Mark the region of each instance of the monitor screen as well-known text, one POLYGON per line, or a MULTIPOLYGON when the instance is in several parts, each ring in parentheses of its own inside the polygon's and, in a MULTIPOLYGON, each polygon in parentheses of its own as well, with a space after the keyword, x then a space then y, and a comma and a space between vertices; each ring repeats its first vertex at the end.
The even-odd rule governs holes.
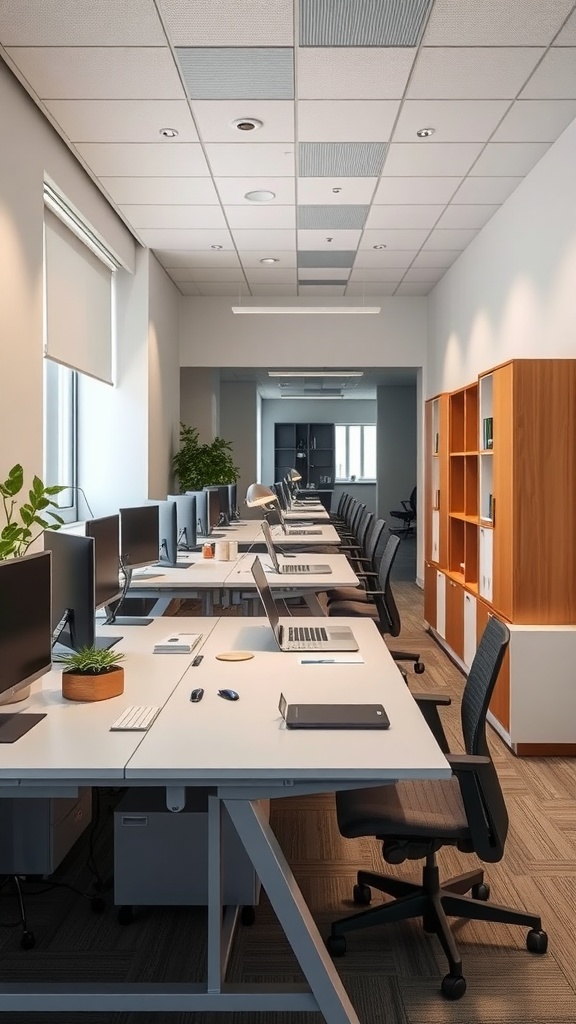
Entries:
POLYGON ((220 503, 220 492, 218 487, 205 488, 207 507, 208 533, 212 533, 219 521, 221 508, 220 503))
POLYGON ((14 693, 51 669, 51 571, 50 567, 51 557, 48 551, 19 558, 12 558, 0 561, 0 691, 5 701, 14 693))
POLYGON ((227 484, 228 490, 228 497, 230 517, 233 518, 236 514, 238 508, 237 497, 237 483, 227 484))
POLYGON ((94 562, 94 540, 90 537, 84 537, 67 533, 56 533, 47 531, 44 538, 45 548, 52 552, 52 631, 53 633, 66 615, 66 622, 62 631, 53 638, 76 651, 82 647, 94 645, 95 635, 95 585, 94 562))
POLYGON ((190 491, 186 492, 186 497, 194 497, 196 502, 196 511, 197 535, 206 536, 209 531, 209 527, 207 519, 207 492, 203 490, 201 491, 190 491))
POLYGON ((157 561, 159 554, 159 512, 157 503, 144 506, 124 508, 120 508, 120 551, 123 562, 131 568, 145 566, 157 561))
POLYGON ((177 507, 175 502, 170 500, 158 502, 159 520, 159 560, 165 564, 172 565, 177 562, 177 549, 178 534, 177 525, 177 507))
POLYGON ((101 608, 110 603, 119 596, 121 589, 119 585, 119 553, 120 549, 119 532, 119 515, 114 515, 86 521, 86 536, 93 538, 94 542, 95 582, 95 608, 101 608))
POLYGON ((227 484, 216 487, 219 495, 219 505, 220 513, 224 513, 228 520, 231 520, 232 512, 230 506, 229 488, 227 484))
POLYGON ((195 548, 197 543, 197 526, 196 497, 191 494, 178 495, 168 494, 166 500, 175 502, 177 511, 177 519, 178 547, 183 550, 191 550, 195 548))

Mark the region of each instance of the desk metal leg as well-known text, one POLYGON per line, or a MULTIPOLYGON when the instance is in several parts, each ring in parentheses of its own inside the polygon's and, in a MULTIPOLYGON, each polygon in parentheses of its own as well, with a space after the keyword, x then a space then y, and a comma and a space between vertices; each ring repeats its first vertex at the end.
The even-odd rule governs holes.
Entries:
POLYGON ((313 616, 327 616, 326 608, 320 603, 317 592, 304 591, 303 593, 304 599, 313 616))
POLYGON ((323 943, 311 914, 297 885, 290 867, 257 801, 241 800, 226 797, 223 802, 260 879, 311 988, 319 1009, 328 1024, 360 1024, 359 1019, 323 943))

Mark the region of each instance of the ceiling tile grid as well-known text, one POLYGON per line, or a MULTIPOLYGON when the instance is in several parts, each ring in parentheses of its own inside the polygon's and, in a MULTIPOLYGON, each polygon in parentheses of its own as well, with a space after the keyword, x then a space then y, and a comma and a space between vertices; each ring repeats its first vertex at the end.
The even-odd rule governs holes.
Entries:
POLYGON ((0 43, 6 60, 142 243, 151 247, 184 295, 426 295, 576 116, 576 3, 572 0, 320 0, 86 0, 6 0, 0 7, 0 43), (433 129, 429 137, 417 137, 421 129, 433 129))

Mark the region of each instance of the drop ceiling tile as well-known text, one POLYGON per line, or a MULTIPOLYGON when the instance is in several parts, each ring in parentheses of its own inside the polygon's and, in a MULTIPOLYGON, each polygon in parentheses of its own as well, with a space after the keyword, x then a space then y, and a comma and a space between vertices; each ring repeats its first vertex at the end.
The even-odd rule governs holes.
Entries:
POLYGON ((253 204, 250 207, 246 204, 242 206, 228 206, 224 208, 229 225, 232 230, 241 229, 290 229, 294 231, 296 224, 296 211, 294 206, 272 206, 253 204))
POLYGON ((351 267, 354 261, 356 254, 356 250, 326 251, 320 250, 318 251, 298 251, 297 256, 297 263, 299 268, 340 267, 351 267))
POLYGON ((362 233, 361 230, 333 230, 328 234, 323 230, 298 230, 298 249, 316 251, 324 250, 329 251, 334 250, 349 250, 357 248, 362 233))
POLYGON ((281 142, 291 143, 294 139, 294 102, 285 100, 193 100, 192 108, 198 129, 204 142, 236 143, 234 144, 281 142), (232 122, 242 117, 253 118, 262 122, 262 127, 252 131, 244 131, 234 127, 232 122))
POLYGON ((398 296, 426 296, 431 291, 434 286, 434 282, 420 282, 410 281, 399 284, 394 294, 398 296))
POLYGON ((226 229, 226 224, 221 206, 163 205, 126 204, 119 207, 128 221, 136 230, 145 229, 226 229))
POLYGON ((241 268, 237 267, 229 267, 225 268, 213 267, 206 267, 202 268, 171 268, 170 275, 175 282, 206 282, 225 283, 244 281, 244 274, 241 268))
POLYGON ((389 296, 393 295, 397 287, 397 283, 374 283, 368 282, 364 285, 357 282, 352 282, 347 285, 345 294, 348 296, 389 296))
POLYGON ((9 54, 39 97, 46 99, 183 99, 183 88, 168 47, 133 47, 111 46, 107 47, 42 47, 7 49, 9 54))
POLYGON ((339 177, 307 177, 298 179, 298 200, 300 204, 316 204, 320 205, 329 204, 337 205, 370 204, 378 178, 374 177, 359 178, 339 177), (334 189, 340 189, 336 193, 334 189))
POLYGON ((275 269, 275 267, 267 267, 261 266, 260 269, 254 268, 246 268, 246 277, 250 285, 258 285, 263 284, 272 286, 278 284, 290 284, 295 286, 297 281, 297 273, 296 268, 280 269, 275 269))
POLYGON ((242 265, 247 270, 251 268, 258 269, 262 269, 261 259, 273 257, 278 260, 278 263, 268 267, 269 270, 296 268, 296 251, 273 250, 272 247, 258 251, 240 251, 239 254, 242 265))
POLYGON ((561 31, 554 41, 554 46, 576 46, 576 9, 569 18, 561 31))
POLYGON ((424 250, 415 256, 411 269, 430 267, 447 269, 453 264, 460 254, 460 250, 451 250, 447 251, 433 250, 424 250))
POLYGON ((393 229, 365 230, 360 245, 360 250, 371 249, 376 245, 384 244, 388 249, 397 250, 417 250, 423 244, 429 233, 428 229, 409 229, 403 230, 393 229))
POLYGON ((144 245, 153 249, 186 250, 190 251, 199 250, 213 251, 210 246, 219 244, 225 249, 234 249, 229 231, 216 229, 212 230, 182 229, 139 229, 138 234, 144 245))
POLYGON ((400 3, 395 0, 363 0, 359 13, 358 0, 300 0, 300 45, 306 47, 343 46, 415 46, 419 41, 431 0, 411 0, 410 4, 400 3))
POLYGON ((431 267, 416 267, 413 269, 409 269, 406 273, 403 282, 430 282, 435 283, 445 274, 445 268, 431 267))
POLYGON ((45 105, 71 142, 91 142, 158 143, 169 146, 198 141, 198 137, 187 102, 183 100, 48 100, 45 105), (164 139, 160 134, 160 130, 166 127, 175 128, 179 133, 177 139, 164 139))
POLYGON ((267 246, 271 249, 288 250, 296 247, 296 230, 270 229, 253 230, 239 229, 231 231, 237 248, 242 251, 259 250, 267 246))
POLYGON ((294 99, 293 49, 288 47, 217 47, 176 47, 176 54, 188 94, 194 100, 243 100, 258 99, 271 100, 294 99))
POLYGON ((446 204, 451 198, 462 179, 461 175, 457 177, 383 177, 378 186, 374 199, 374 204, 425 204, 446 204))
POLYGON ((267 208, 277 205, 284 205, 293 206, 295 202, 295 183, 293 177, 274 177, 272 182, 270 178, 258 177, 215 177, 215 183, 223 204, 232 206, 245 205, 249 208, 267 208), (273 191, 276 197, 261 204, 245 198, 246 193, 260 190, 273 191))
POLYGON ((464 180, 452 198, 452 205, 459 204, 502 204, 521 182, 524 177, 503 177, 469 177, 464 180))
POLYGON ((462 205, 450 205, 445 211, 436 225, 437 229, 481 229, 494 214, 499 209, 499 205, 483 205, 479 204, 469 205, 460 204, 462 205))
POLYGON ((237 299, 242 296, 249 296, 250 292, 247 285, 241 282, 233 283, 224 283, 202 282, 197 285, 200 296, 229 296, 237 299))
POLYGON ((423 246, 423 250, 439 250, 444 251, 453 249, 458 250, 463 250, 472 240, 478 232, 477 229, 463 229, 441 230, 437 228, 431 232, 429 237, 423 246))
POLYGON ((412 100, 404 103, 394 131, 393 142, 411 142, 423 147, 440 143, 463 142, 483 142, 488 140, 509 106, 509 100, 412 100), (435 127, 434 139, 417 139, 416 132, 423 127, 435 127))
POLYGON ((415 143, 391 143, 383 172, 384 176, 445 176, 465 175, 482 149, 482 143, 431 143, 427 140, 422 140, 428 144, 422 145, 415 143))
POLYGON ((373 205, 366 222, 366 229, 405 229, 432 228, 444 210, 444 204, 434 205, 423 205, 373 205))
POLYGON ((470 176, 515 176, 527 174, 549 148, 549 143, 489 143, 470 172, 470 176))
MULTIPOLYGON (((206 146, 206 153, 215 177, 227 177, 272 176, 284 177, 294 174, 294 146, 290 144, 266 143, 223 144, 213 143, 206 146)), ((275 192, 272 181, 271 182, 266 186, 275 192)))
POLYGON ((144 46, 165 45, 165 35, 153 0, 122 0, 121 4, 116 3, 110 4, 108 0, 59 0, 55 3, 44 0, 27 0, 23 3, 15 1, 0 3, 0 38, 4 46, 92 46, 119 45, 144 46))
POLYGON ((170 270, 175 269, 204 268, 238 268, 240 264, 237 253, 232 250, 215 251, 211 250, 203 251, 166 250, 156 249, 155 254, 161 264, 170 270))
POLYGON ((344 296, 345 292, 345 284, 339 285, 298 285, 298 292, 300 296, 322 295, 329 296, 344 296))
POLYGON ((298 292, 297 283, 291 284, 286 283, 272 284, 256 284, 251 287, 251 292, 253 296, 297 296, 298 292))
POLYGON ((301 281, 310 280, 327 279, 343 281, 347 280, 350 272, 349 268, 329 267, 317 267, 309 268, 301 267, 298 272, 298 279, 301 281))
POLYGON ((573 0, 507 0, 506 4, 498 0, 485 0, 481 5, 475 0, 459 0, 456 5, 453 0, 436 0, 424 36, 424 45, 443 46, 548 46, 571 9, 573 0))
POLYGON ((517 95, 544 52, 542 47, 502 47, 497 48, 483 47, 425 47, 421 49, 412 74, 407 92, 408 99, 511 99, 517 95))
POLYGON ((493 142, 553 142, 576 116, 576 99, 570 100, 518 100, 512 107, 493 136, 493 142))
POLYGON ((100 182, 115 203, 122 204, 145 204, 152 205, 159 204, 166 205, 181 204, 196 205, 201 204, 214 205, 218 204, 218 197, 211 178, 193 177, 110 177, 105 176, 100 178, 100 182))
POLYGON ((369 209, 368 205, 344 205, 336 206, 335 204, 317 205, 299 205, 298 210, 298 228, 310 230, 363 229, 369 209))
POLYGON ((297 50, 298 62, 298 94, 300 99, 400 99, 404 91, 416 53, 416 48, 329 47, 323 48, 301 48, 297 50))
POLYGON ((298 103, 298 139, 302 142, 386 142, 390 137, 400 102, 399 100, 340 100, 336 101, 324 100, 306 100, 298 103))
POLYGON ((204 177, 208 176, 208 168, 199 144, 185 143, 172 147, 157 143, 153 144, 141 143, 128 144, 112 143, 80 143, 75 147, 96 176, 127 176, 131 177, 146 176, 193 176, 204 177))
POLYGON ((562 48, 554 47, 547 53, 520 95, 520 99, 550 99, 554 98, 571 99, 576 98, 576 47, 562 48))
POLYGON ((204 0, 161 0, 162 14, 173 44, 177 46, 203 47, 218 46, 291 46, 293 42, 293 0, 243 0, 240 5, 237 0, 219 0, 209 3, 204 0))
POLYGON ((185 282, 177 282, 175 279, 175 283, 181 293, 181 294, 189 296, 199 296, 200 294, 198 288, 194 283, 189 281, 185 282))
POLYGON ((378 250, 368 249, 366 250, 359 250, 354 261, 354 271, 361 269, 378 269, 383 268, 406 269, 412 262, 418 251, 417 249, 411 250, 378 250))
POLYGON ((384 267, 377 269, 364 268, 358 269, 355 267, 352 271, 350 277, 350 282, 355 283, 373 284, 376 283, 399 283, 403 278, 406 272, 404 268, 388 268, 384 267))

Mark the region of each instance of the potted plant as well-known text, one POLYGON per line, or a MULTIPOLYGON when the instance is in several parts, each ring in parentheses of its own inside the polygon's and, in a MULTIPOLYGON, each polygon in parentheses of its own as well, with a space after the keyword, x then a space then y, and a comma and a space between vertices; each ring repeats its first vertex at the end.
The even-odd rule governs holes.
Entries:
POLYGON ((172 460, 172 466, 181 493, 201 490, 205 487, 233 483, 238 479, 240 469, 233 463, 232 450, 232 443, 220 437, 216 437, 211 443, 200 444, 198 430, 180 423, 180 447, 172 460))
POLYGON ((124 689, 124 670, 120 663, 125 657, 123 653, 110 649, 99 649, 93 646, 85 646, 77 652, 61 655, 57 660, 65 666, 62 673, 62 693, 65 698, 76 701, 99 701, 120 695, 124 689))
POLYGON ((60 515, 54 511, 59 506, 52 498, 66 488, 59 486, 45 486, 38 476, 34 476, 31 488, 28 492, 28 500, 18 505, 18 496, 24 485, 23 467, 17 463, 11 469, 6 479, 0 483, 0 495, 5 522, 0 532, 0 560, 24 555, 32 543, 38 539, 46 529, 59 530, 64 521, 60 515))

